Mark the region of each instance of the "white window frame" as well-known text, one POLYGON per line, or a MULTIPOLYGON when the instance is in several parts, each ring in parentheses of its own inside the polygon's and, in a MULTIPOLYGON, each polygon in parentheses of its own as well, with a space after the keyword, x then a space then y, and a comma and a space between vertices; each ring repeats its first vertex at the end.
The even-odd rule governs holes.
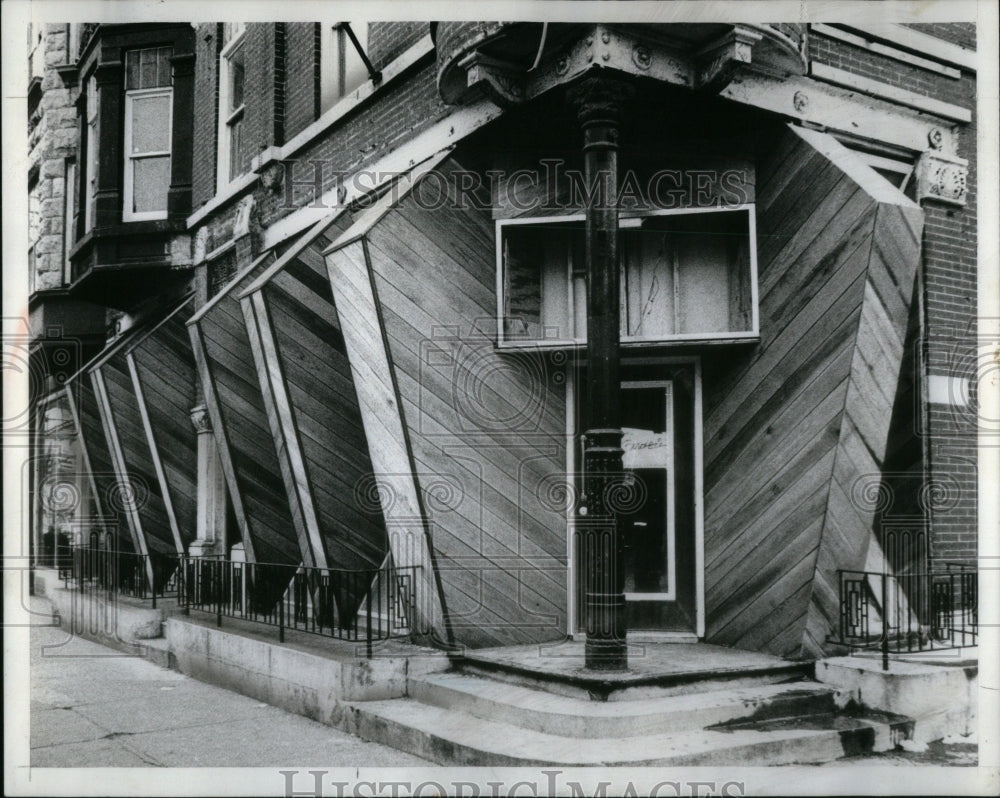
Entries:
POLYGON ((94 206, 97 186, 97 175, 99 164, 98 154, 99 150, 99 100, 97 89, 96 78, 91 76, 88 83, 86 103, 86 132, 87 136, 85 169, 84 176, 85 183, 84 190, 84 233, 92 230, 95 224, 95 210, 94 206))
POLYGON ((231 37, 224 45, 219 56, 219 80, 217 170, 216 193, 221 194, 241 176, 231 174, 232 140, 233 123, 245 116, 245 85, 244 89, 244 103, 237 109, 229 110, 231 98, 231 57, 244 45, 246 30, 245 23, 223 23, 231 26, 231 37))
POLYGON ((125 167, 123 194, 123 222, 167 219, 168 215, 168 206, 161 210, 137 212, 132 210, 134 197, 134 175, 135 161, 150 158, 172 158, 173 87, 169 86, 146 89, 128 90, 125 95, 124 121, 125 167), (143 153, 135 156, 131 151, 133 107, 136 100, 159 96, 168 97, 168 145, 166 150, 143 153))
MULTIPOLYGON (((642 219, 661 216, 721 212, 726 213, 746 211, 748 216, 749 261, 751 296, 751 329, 744 331, 730 331, 707 333, 676 333, 658 336, 621 336, 621 346, 640 346, 652 344, 687 343, 710 343, 714 344, 750 342, 760 340, 756 222, 755 203, 720 207, 660 209, 647 211, 622 213, 619 218, 619 230, 640 227, 642 219)), ((503 234, 506 227, 539 224, 553 224, 586 221, 584 212, 564 215, 499 219, 495 223, 497 322, 497 347, 503 349, 565 349, 586 347, 586 341, 579 338, 544 338, 507 340, 504 336, 504 277, 503 234)), ((571 259, 567 259, 568 302, 567 319, 575 319, 581 310, 578 306, 571 259)), ((586 294, 582 298, 582 313, 586 312, 586 294)))
MULTIPOLYGON (((320 65, 320 114, 324 113, 369 81, 368 71, 344 29, 343 23, 320 23, 323 27, 321 38, 320 65)), ((364 21, 348 22, 362 47, 367 52, 368 42, 368 22, 364 21)))

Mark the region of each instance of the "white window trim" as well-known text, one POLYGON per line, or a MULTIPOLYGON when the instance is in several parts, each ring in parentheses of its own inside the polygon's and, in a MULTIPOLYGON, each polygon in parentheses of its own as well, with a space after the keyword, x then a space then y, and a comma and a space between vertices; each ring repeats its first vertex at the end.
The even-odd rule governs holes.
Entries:
POLYGON ((86 106, 86 132, 87 140, 83 173, 84 181, 84 234, 89 232, 95 227, 96 217, 94 206, 96 194, 96 173, 98 160, 97 156, 99 143, 99 99, 96 86, 96 80, 92 75, 88 82, 86 106))
MULTIPOLYGON (((321 115, 361 89, 370 79, 364 64, 346 33, 342 23, 321 23, 323 28, 321 42, 320 65, 320 79, 321 115), (361 71, 361 79, 354 85, 348 83, 348 75, 357 69, 361 71)), ((364 50, 368 50, 368 20, 355 20, 348 23, 364 50)))
POLYGON ((220 52, 218 66, 219 87, 218 114, 219 125, 217 134, 218 144, 217 148, 216 195, 221 194, 240 179, 241 175, 230 176, 231 146, 231 123, 245 112, 245 103, 232 111, 228 111, 230 103, 230 58, 244 43, 246 31, 245 26, 237 29, 232 39, 226 43, 220 52))
POLYGON ((132 211, 134 195, 134 161, 154 157, 172 157, 172 134, 173 88, 169 86, 146 89, 130 90, 126 92, 124 117, 125 171, 123 193, 123 222, 167 219, 169 209, 165 206, 162 210, 138 212, 132 211), (168 106, 168 146, 166 150, 144 153, 134 157, 130 148, 132 128, 133 100, 164 95, 170 99, 168 106))
MULTIPOLYGON (((661 209, 637 212, 621 212, 619 219, 619 230, 635 227, 636 221, 649 217, 703 213, 748 211, 749 225, 748 229, 751 291, 751 329, 747 331, 706 333, 678 333, 660 336, 621 336, 621 346, 639 346, 651 344, 694 343, 722 344, 759 341, 759 310, 756 218, 754 202, 736 205, 716 207, 661 209)), ((584 222, 586 218, 584 212, 564 215, 498 219, 495 223, 496 290, 497 304, 497 347, 505 350, 528 349, 532 350, 584 348, 587 342, 579 339, 531 339, 505 340, 503 328, 504 311, 503 232, 505 227, 538 224, 550 224, 570 222, 584 222)), ((572 302, 573 293, 571 275, 569 296, 572 302)), ((569 309, 571 319, 574 308, 569 309)))

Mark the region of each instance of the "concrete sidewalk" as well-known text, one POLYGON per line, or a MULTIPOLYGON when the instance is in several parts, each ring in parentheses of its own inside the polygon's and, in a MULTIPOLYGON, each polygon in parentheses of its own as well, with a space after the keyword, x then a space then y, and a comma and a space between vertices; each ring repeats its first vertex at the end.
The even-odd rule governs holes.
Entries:
MULTIPOLYGON (((333 728, 153 665, 149 662, 70 635, 59 627, 34 627, 31 632, 30 754, 32 767, 262 767, 300 765, 364 767, 426 765, 424 760, 382 745, 367 742, 333 728)), ((50 611, 47 600, 33 596, 30 607, 39 617, 50 611)))

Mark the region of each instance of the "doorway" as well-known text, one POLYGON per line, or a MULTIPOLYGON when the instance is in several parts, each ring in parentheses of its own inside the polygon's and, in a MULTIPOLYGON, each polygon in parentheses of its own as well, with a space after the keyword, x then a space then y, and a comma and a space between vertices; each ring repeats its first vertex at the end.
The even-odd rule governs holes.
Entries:
MULTIPOLYGON (((701 409, 699 362, 634 361, 622 362, 623 478, 630 484, 629 499, 619 509, 625 571, 626 620, 630 638, 662 636, 690 639, 704 636, 703 587, 703 540, 701 506, 701 409)), ((570 513, 571 633, 583 634, 582 572, 576 558, 576 543, 570 513)), ((583 409, 574 401, 572 422, 573 442, 571 473, 577 473, 577 491, 581 491, 583 409)))

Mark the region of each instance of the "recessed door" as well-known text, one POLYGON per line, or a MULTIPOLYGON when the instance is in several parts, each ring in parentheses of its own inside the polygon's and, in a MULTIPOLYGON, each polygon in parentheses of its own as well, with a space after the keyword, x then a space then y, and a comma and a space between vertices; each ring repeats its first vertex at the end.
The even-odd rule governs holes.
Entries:
MULTIPOLYGON (((700 418, 695 370, 685 365, 657 368, 626 364, 621 385, 624 489, 618 492, 615 509, 618 515, 624 563, 624 585, 629 633, 703 634, 700 619, 701 559, 698 460, 700 418)), ((579 561, 576 534, 570 536, 573 551, 574 631, 584 631, 583 564, 579 561)), ((582 428, 576 426, 575 462, 583 464, 582 428)), ((578 481, 577 490, 582 496, 582 485, 578 481)), ((583 407, 577 419, 585 415, 583 407)))

